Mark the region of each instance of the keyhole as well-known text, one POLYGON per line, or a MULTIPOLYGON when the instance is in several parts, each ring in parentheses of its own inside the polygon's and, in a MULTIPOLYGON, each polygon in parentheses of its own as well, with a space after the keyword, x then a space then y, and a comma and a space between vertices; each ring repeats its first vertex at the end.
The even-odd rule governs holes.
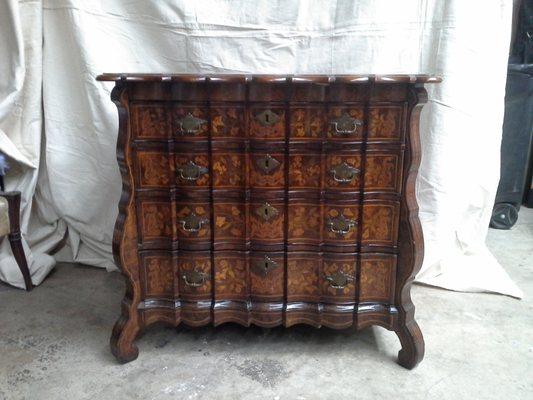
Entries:
POLYGON ((269 115, 267 112, 265 115, 265 120, 268 124, 270 122, 269 119, 269 115))
POLYGON ((268 213, 268 208, 265 208, 264 211, 265 216, 268 217, 269 211, 268 213))
POLYGON ((265 162, 265 166, 267 170, 269 167, 269 158, 266 158, 265 162))
POLYGON ((264 264, 264 269, 267 270, 268 270, 268 266, 269 266, 268 262, 265 261, 264 264))

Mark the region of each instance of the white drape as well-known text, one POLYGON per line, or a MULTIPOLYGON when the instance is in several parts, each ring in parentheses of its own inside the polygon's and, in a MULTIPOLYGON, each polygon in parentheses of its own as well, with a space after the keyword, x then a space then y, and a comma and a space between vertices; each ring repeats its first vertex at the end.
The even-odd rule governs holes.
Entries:
MULTIPOLYGON (((115 155, 117 116, 115 107, 109 100, 110 85, 93 80, 100 72, 279 73, 431 73, 443 76, 443 84, 429 87, 430 100, 422 115, 423 160, 417 186, 426 247, 425 262, 418 281, 457 290, 498 292, 520 297, 520 291, 488 251, 484 243, 499 176, 499 151, 503 113, 503 100, 513 0, 304 1, 211 0, 205 1, 166 0, 157 2, 49 0, 31 1, 0 0, 0 149, 11 157, 15 168, 8 180, 9 189, 16 188, 24 192, 23 226, 34 283, 39 283, 54 264, 46 254, 62 239, 68 226, 68 248, 60 253, 61 258, 114 269, 110 244, 121 186, 115 155)), ((0 279, 22 288, 23 281, 5 243, 0 248, 0 279)))

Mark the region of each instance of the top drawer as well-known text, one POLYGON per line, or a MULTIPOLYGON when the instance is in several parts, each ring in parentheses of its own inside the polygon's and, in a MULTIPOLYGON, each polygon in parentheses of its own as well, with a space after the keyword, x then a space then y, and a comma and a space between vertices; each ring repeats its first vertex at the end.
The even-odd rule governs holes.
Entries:
POLYGON ((250 104, 248 108, 243 104, 211 104, 210 108, 204 104, 158 103, 136 103, 132 105, 132 127, 135 138, 143 140, 167 140, 174 137, 187 140, 192 139, 206 139, 210 133, 213 138, 228 139, 241 139, 247 137, 251 139, 267 139, 282 140, 288 135, 293 140, 300 140, 362 141, 366 134, 368 142, 402 142, 405 128, 406 105, 402 103, 371 103, 368 107, 368 115, 365 115, 366 109, 363 103, 296 105, 292 105, 287 108, 279 105, 259 104, 250 104), (289 131, 285 132, 287 124, 289 131))

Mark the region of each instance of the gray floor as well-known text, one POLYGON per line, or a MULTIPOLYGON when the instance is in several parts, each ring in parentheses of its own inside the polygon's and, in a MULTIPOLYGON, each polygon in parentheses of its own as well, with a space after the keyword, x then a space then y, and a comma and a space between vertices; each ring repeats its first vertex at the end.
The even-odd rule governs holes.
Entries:
POLYGON ((526 294, 522 301, 499 295, 457 293, 416 285, 413 295, 417 308, 417 318, 426 339, 426 358, 416 370, 406 371, 394 363, 399 344, 395 335, 380 328, 372 328, 359 333, 304 328, 263 330, 256 328, 246 329, 231 325, 195 330, 158 327, 151 329, 138 341, 140 357, 128 365, 118 365, 110 354, 107 344, 111 328, 118 314, 123 285, 120 275, 93 268, 63 264, 39 287, 30 294, 0 284, 0 399, 356 399, 533 399, 533 284, 531 277, 533 266, 533 210, 522 209, 519 224, 511 231, 490 231, 488 242, 493 252, 526 294))

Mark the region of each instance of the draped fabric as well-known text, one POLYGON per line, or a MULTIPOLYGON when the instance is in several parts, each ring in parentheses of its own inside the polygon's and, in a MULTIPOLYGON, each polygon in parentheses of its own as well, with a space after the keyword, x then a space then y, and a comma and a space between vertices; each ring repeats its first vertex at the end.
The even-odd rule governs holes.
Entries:
MULTIPOLYGON (((23 191, 22 229, 34 284, 40 283, 58 260, 68 260, 113 269, 111 242, 121 185, 115 154, 118 113, 108 97, 113 84, 96 82, 94 77, 101 72, 252 73, 284 74, 427 73, 443 76, 444 83, 428 87, 429 101, 423 111, 421 124, 423 155, 417 190, 425 239, 425 261, 417 281, 456 290, 498 292, 520 297, 520 291, 484 245, 499 175, 499 153, 503 116, 503 104, 512 10, 512 0, 491 0, 321 1, 183 0, 145 1, 4 0, 0 1, 0 151, 6 153, 13 167, 7 178, 8 188, 23 191), (66 235, 68 244, 59 254, 49 255, 66 235)), ((22 288, 24 283, 5 240, 0 247, 0 279, 22 288)))

